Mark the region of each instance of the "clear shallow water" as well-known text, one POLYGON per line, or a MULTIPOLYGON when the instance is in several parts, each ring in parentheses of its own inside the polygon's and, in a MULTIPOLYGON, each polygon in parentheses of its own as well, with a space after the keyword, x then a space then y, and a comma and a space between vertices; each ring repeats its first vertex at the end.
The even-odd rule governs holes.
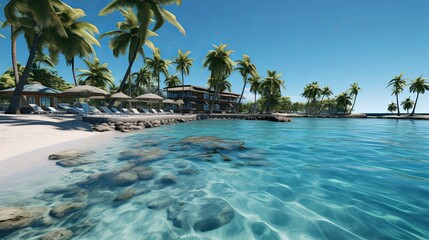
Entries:
POLYGON ((8 235, 7 238, 33 238, 53 228, 65 227, 73 229, 77 239, 429 239, 429 122, 361 119, 294 119, 294 123, 277 123, 262 121, 221 121, 211 120, 164 126, 126 135, 106 144, 83 158, 97 162, 79 167, 85 171, 69 173, 74 168, 64 168, 53 165, 31 175, 23 176, 21 180, 0 183, 0 206, 53 206, 74 198, 64 198, 64 194, 48 194, 42 192, 47 187, 73 185, 87 191, 86 208, 59 220, 55 219, 50 227, 27 228, 8 235), (115 173, 129 169, 136 164, 151 168, 156 175, 151 179, 137 181, 128 187, 118 187, 110 184, 107 177, 98 182, 84 185, 74 185, 98 173, 115 173), (229 222, 218 228, 206 231, 194 226, 205 214, 210 216, 210 207, 203 208, 214 199, 224 201, 232 208, 233 216, 229 222), (122 191, 129 188, 135 189, 135 197, 120 203, 111 201, 122 191), (176 176, 176 183, 172 184, 162 180, 165 175, 176 176), (174 206, 183 207, 179 217, 173 218, 174 206))

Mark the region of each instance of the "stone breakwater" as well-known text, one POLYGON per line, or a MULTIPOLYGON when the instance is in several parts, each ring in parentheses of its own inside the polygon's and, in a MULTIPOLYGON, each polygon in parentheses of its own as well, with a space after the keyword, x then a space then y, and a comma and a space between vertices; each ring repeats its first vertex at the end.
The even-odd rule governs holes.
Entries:
POLYGON ((265 120, 277 122, 292 122, 290 118, 284 116, 272 114, 210 114, 188 115, 170 114, 172 115, 122 115, 124 116, 116 115, 99 115, 83 116, 82 121, 90 123, 94 131, 102 132, 113 131, 130 132, 136 130, 142 130, 146 128, 151 128, 174 123, 179 123, 197 120, 212 119, 233 119, 256 120, 265 120))
POLYGON ((113 131, 130 132, 136 130, 142 130, 148 128, 158 127, 162 125, 192 121, 197 119, 197 115, 184 115, 173 114, 169 115, 127 115, 121 116, 109 115, 101 116, 103 115, 83 116, 81 121, 87 122, 91 124, 94 131, 103 132, 109 131, 113 131))
POLYGON ((254 120, 264 120, 278 122, 292 122, 291 118, 284 116, 276 114, 198 114, 197 119, 233 119, 254 120))

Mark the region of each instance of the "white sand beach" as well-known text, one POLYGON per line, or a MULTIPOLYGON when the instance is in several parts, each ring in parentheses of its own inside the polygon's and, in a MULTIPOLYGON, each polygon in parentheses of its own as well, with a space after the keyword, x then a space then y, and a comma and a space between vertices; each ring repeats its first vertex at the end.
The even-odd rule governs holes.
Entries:
POLYGON ((104 133, 95 132, 91 129, 90 124, 81 121, 78 117, 61 115, 57 116, 53 115, 12 115, 0 114, 0 161, 2 161, 19 155, 50 146, 99 135, 104 133))

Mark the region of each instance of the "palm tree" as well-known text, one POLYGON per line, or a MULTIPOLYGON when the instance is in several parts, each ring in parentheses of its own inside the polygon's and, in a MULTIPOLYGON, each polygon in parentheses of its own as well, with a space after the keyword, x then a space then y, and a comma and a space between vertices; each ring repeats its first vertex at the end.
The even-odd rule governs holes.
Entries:
POLYGON ((407 110, 407 114, 408 114, 410 109, 412 109, 415 104, 414 105, 414 100, 413 102, 409 96, 408 98, 406 98, 403 102, 402 100, 401 105, 406 112, 407 110))
POLYGON ((215 101, 215 95, 220 91, 219 86, 222 81, 228 77, 232 73, 235 62, 231 60, 230 56, 233 50, 226 50, 228 44, 220 44, 219 46, 213 45, 215 49, 208 52, 205 57, 203 61, 203 66, 208 68, 210 75, 208 83, 209 87, 214 91, 214 93, 210 109, 210 113, 212 114, 215 101))
POLYGON ((337 105, 340 111, 341 109, 343 113, 346 114, 348 113, 347 108, 348 110, 348 106, 352 104, 351 99, 353 98, 346 92, 342 92, 342 93, 338 95, 336 99, 337 105))
MULTIPOLYGON (((237 66, 235 70, 239 71, 243 78, 243 82, 244 82, 242 90, 237 106, 238 106, 240 105, 248 79, 249 74, 253 76, 257 75, 256 69, 255 65, 251 63, 249 55, 243 54, 243 59, 241 60, 236 61, 237 66)), ((236 109, 236 114, 238 111, 238 107, 236 109)))
MULTIPOLYGON (((136 58, 138 53, 144 56, 143 44, 139 44, 140 39, 139 36, 139 24, 138 19, 133 9, 129 7, 125 9, 119 9, 119 11, 124 18, 124 22, 117 22, 116 27, 117 25, 118 30, 109 31, 101 35, 100 39, 106 36, 112 37, 109 42, 109 46, 112 50, 115 57, 126 54, 128 48, 128 63, 131 64, 136 58)), ((146 28, 147 34, 144 44, 154 51, 155 47, 154 44, 146 38, 154 36, 158 36, 156 33, 146 28)), ((132 76, 128 72, 128 87, 129 95, 132 96, 132 89, 131 84, 132 76)), ((121 91, 125 91, 125 80, 120 84, 121 91)), ((113 104, 113 101, 110 103, 113 104)))
POLYGON ((397 115, 400 116, 399 98, 398 97, 399 94, 402 93, 403 89, 407 84, 406 85, 406 80, 402 79, 404 73, 402 73, 392 78, 394 79, 390 80, 387 86, 387 87, 392 86, 392 95, 394 95, 396 96, 397 112, 398 110, 397 115))
POLYGON ((45 64, 54 69, 55 65, 51 59, 48 55, 44 55, 43 53, 37 53, 35 58, 33 62, 35 63, 32 65, 37 65, 37 69, 40 69, 41 65, 41 64, 45 64))
MULTIPOLYGON (((133 94, 138 95, 140 94, 136 94, 137 91, 145 88, 148 89, 151 87, 152 81, 152 74, 148 68, 146 67, 144 67, 139 70, 139 71, 132 74, 133 77, 135 78, 133 87, 132 92, 133 94)), ((141 91, 139 91, 139 93, 144 93, 141 91)))
POLYGON ((30 73, 34 59, 38 50, 43 46, 40 43, 52 41, 52 38, 45 38, 44 34, 52 35, 56 34, 59 36, 67 37, 67 34, 62 23, 60 18, 57 14, 58 9, 59 11, 67 9, 71 10, 71 7, 59 0, 53 1, 14 0, 9 1, 4 10, 7 21, 14 27, 19 26, 31 27, 33 30, 31 34, 27 34, 27 38, 29 46, 29 54, 24 73, 18 82, 12 97, 11 102, 6 112, 8 114, 14 114, 19 113, 19 108, 20 100, 24 86, 30 73), (31 21, 22 22, 23 18, 31 21), (28 25, 30 22, 31 26, 28 25))
MULTIPOLYGON (((152 18, 154 18, 155 22, 153 30, 154 32, 159 29, 163 25, 166 20, 174 26, 179 29, 182 34, 185 34, 185 31, 181 25, 177 21, 175 16, 171 13, 165 9, 160 6, 163 5, 170 5, 175 3, 179 4, 182 2, 178 0, 147 0, 143 1, 125 0, 114 0, 101 10, 99 14, 103 16, 113 12, 116 10, 120 10, 126 7, 134 8, 136 9, 136 13, 138 25, 137 38, 133 45, 130 58, 129 65, 121 82, 118 92, 122 90, 125 86, 125 83, 131 71, 132 66, 136 58, 137 54, 139 50, 146 41, 149 32, 147 31, 151 22, 152 18)), ((112 102, 108 105, 113 105, 113 100, 112 102)))
POLYGON ((412 116, 414 115, 418 100, 419 96, 419 94, 424 94, 426 90, 429 90, 429 84, 425 81, 426 79, 422 77, 424 75, 422 75, 415 79, 416 80, 411 81, 410 88, 410 92, 414 93, 417 92, 417 94, 414 106, 411 114, 409 115, 412 116))
POLYGON ((280 79, 280 78, 282 74, 277 74, 277 72, 268 70, 267 72, 267 76, 263 81, 261 84, 261 90, 263 95, 266 100, 266 111, 270 113, 270 108, 271 104, 273 101, 272 97, 276 97, 281 94, 281 87, 285 88, 284 83, 284 81, 280 79))
POLYGON ((387 109, 388 111, 393 113, 393 112, 397 110, 397 107, 395 103, 394 102, 390 102, 392 103, 388 104, 388 108, 387 109))
POLYGON ((169 60, 162 59, 159 48, 155 48, 155 50, 153 53, 153 58, 146 58, 146 63, 148 68, 153 70, 152 71, 153 75, 157 80, 157 94, 160 95, 160 73, 163 73, 166 78, 170 77, 169 76, 168 67, 171 66, 171 61, 169 60))
POLYGON ((99 32, 96 26, 88 22, 82 21, 77 20, 85 16, 85 12, 80 9, 74 8, 74 15, 70 14, 69 12, 65 11, 59 14, 60 17, 65 27, 67 34, 67 38, 61 37, 57 39, 56 43, 49 46, 51 52, 61 52, 65 57, 67 66, 71 66, 72 74, 76 87, 77 85, 77 81, 75 73, 75 57, 77 56, 80 58, 87 58, 96 53, 92 45, 100 46, 100 44, 94 36, 99 33, 99 32))
POLYGON ((351 114, 354 108, 357 97, 359 91, 361 91, 361 89, 358 85, 358 83, 353 83, 352 85, 351 83, 351 88, 349 89, 350 91, 350 96, 354 98, 352 106, 349 112, 349 114, 351 114))
POLYGON ((317 113, 317 101, 320 97, 322 94, 322 90, 320 87, 318 82, 313 82, 309 84, 307 84, 304 88, 304 92, 300 95, 302 96, 306 98, 307 98, 307 106, 308 104, 307 112, 313 114, 317 113))
POLYGON ((261 82, 260 83, 261 77, 258 75, 254 76, 251 76, 248 80, 251 87, 250 88, 250 92, 254 93, 254 100, 253 109, 253 113, 255 113, 257 109, 257 93, 260 92, 260 88, 261 82))
POLYGON ((327 86, 326 86, 321 89, 321 94, 322 98, 321 101, 321 105, 322 105, 320 110, 318 111, 321 112, 322 112, 326 106, 326 104, 323 104, 323 101, 326 96, 328 104, 330 100, 329 97, 334 94, 333 93, 331 89, 327 86))
POLYGON ((191 51, 186 51, 184 54, 179 48, 178 52, 178 56, 174 61, 173 63, 176 64, 176 70, 181 72, 182 82, 182 98, 184 98, 184 75, 189 75, 189 72, 190 68, 193 64, 193 58, 189 58, 191 51))
POLYGON ((76 69, 81 72, 82 72, 78 77, 83 83, 94 86, 99 87, 103 89, 107 89, 107 85, 108 86, 112 87, 113 85, 114 79, 110 70, 107 63, 100 64, 99 58, 95 57, 93 62, 87 61, 89 60, 84 59, 84 61, 86 65, 89 70, 83 69, 76 69))
POLYGON ((182 81, 178 78, 177 74, 173 75, 172 75, 166 78, 164 82, 165 85, 170 88, 173 87, 180 86, 181 82, 182 81))

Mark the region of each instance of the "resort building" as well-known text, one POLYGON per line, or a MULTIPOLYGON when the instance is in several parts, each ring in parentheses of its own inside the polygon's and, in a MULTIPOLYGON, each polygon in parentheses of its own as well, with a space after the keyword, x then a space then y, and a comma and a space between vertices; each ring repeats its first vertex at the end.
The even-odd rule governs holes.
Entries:
MULTIPOLYGON (((208 113, 213 99, 214 91, 210 89, 202 87, 190 85, 184 85, 183 87, 181 86, 166 88, 164 88, 167 94, 167 98, 175 100, 182 99, 185 103, 181 106, 184 113, 201 113, 205 112, 208 113)), ((237 104, 240 94, 228 92, 222 92, 218 95, 214 96, 215 102, 213 112, 223 113, 232 112, 237 104)))

